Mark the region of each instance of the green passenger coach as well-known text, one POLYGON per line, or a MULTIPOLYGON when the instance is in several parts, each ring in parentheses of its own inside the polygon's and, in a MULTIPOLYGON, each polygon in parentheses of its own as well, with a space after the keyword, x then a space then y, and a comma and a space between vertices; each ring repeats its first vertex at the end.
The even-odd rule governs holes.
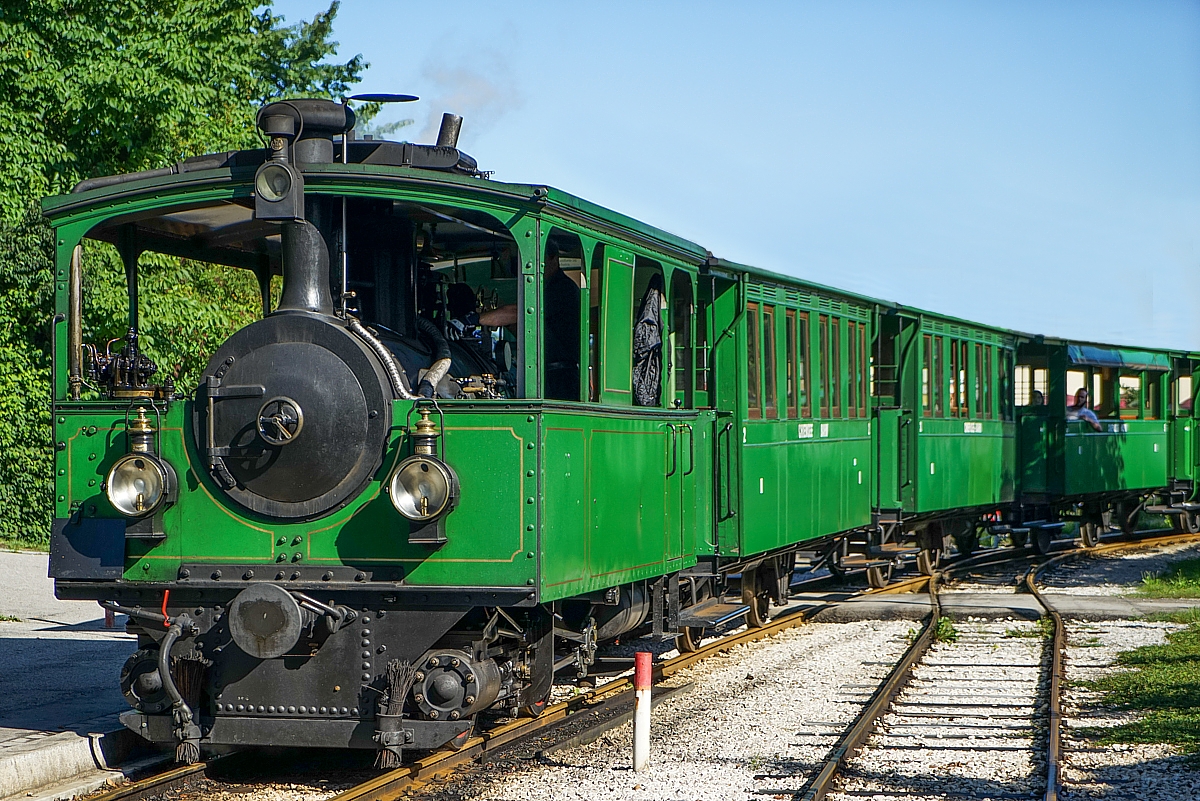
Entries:
POLYGON ((695 649, 706 629, 735 622, 763 625, 772 603, 785 603, 796 565, 842 573, 862 568, 877 586, 914 559, 927 572, 950 547, 970 552, 984 531, 1043 547, 1064 522, 1079 522, 1086 542, 1110 525, 1131 529, 1140 513, 1169 514, 1180 528, 1196 528, 1193 355, 1048 340, 924 312, 719 259, 699 245, 550 187, 492 181, 457 145, 458 122, 450 116, 435 146, 355 138, 353 111, 325 100, 270 103, 258 115, 265 148, 207 155, 148 172, 91 179, 43 205, 56 233, 53 404, 55 477, 50 569, 59 598, 90 599, 127 616, 139 646, 120 674, 127 727, 192 762, 203 749, 261 745, 379 749, 384 762, 468 738, 481 711, 540 714, 556 676, 583 679, 596 668, 598 646, 624 636, 674 637, 679 649, 695 649), (252 321, 209 349, 202 370, 157 364, 146 347, 192 332, 162 332, 156 311, 180 299, 148 278, 164 258, 208 262, 247 290, 234 313, 252 321), (1067 395, 1088 387, 1094 399, 1069 409, 1067 395))

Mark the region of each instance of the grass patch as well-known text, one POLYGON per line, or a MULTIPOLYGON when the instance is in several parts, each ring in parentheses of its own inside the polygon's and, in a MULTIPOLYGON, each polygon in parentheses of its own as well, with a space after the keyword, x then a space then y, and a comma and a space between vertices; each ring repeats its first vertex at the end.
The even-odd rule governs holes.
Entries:
POLYGON ((20 618, 13 616, 4 614, 0 614, 0 622, 21 622, 20 618))
POLYGON ((47 552, 49 551, 48 543, 39 541, 28 541, 7 539, 0 537, 0 551, 16 551, 29 550, 47 552))
POLYGON ((1052 619, 1048 617, 1041 617, 1029 628, 1010 628, 1006 630, 1005 636, 1012 638, 1025 638, 1048 639, 1053 637, 1054 631, 1054 625, 1052 619))
POLYGON ((1200 598, 1200 557, 1180 561, 1171 565, 1167 572, 1161 575, 1145 575, 1141 586, 1136 590, 1136 594, 1143 597, 1162 598, 1200 598))
POLYGON ((1181 624, 1187 624, 1200 623, 1200 607, 1193 607, 1185 609, 1171 612, 1156 613, 1143 617, 1148 622, 1163 622, 1181 624))
POLYGON ((1192 622, 1187 629, 1170 633, 1166 644, 1140 647, 1120 654, 1116 662, 1130 670, 1109 674, 1087 685, 1101 694, 1101 702, 1107 706, 1146 713, 1140 720, 1111 728, 1084 730, 1104 744, 1125 743, 1169 743, 1193 754, 1200 754, 1200 622, 1192 622))
POLYGON ((959 638, 959 633, 953 624, 953 621, 948 617, 943 616, 939 618, 934 629, 934 640, 938 642, 956 643, 959 638))

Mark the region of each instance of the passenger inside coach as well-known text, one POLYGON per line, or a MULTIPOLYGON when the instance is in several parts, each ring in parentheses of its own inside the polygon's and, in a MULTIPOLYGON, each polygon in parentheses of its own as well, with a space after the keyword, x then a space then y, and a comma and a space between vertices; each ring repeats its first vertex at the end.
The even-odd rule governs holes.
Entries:
POLYGON ((1096 431, 1101 431, 1102 427, 1096 415, 1088 406, 1088 389, 1080 388, 1075 394, 1073 404, 1066 408, 1066 421, 1081 420, 1087 422, 1096 431))

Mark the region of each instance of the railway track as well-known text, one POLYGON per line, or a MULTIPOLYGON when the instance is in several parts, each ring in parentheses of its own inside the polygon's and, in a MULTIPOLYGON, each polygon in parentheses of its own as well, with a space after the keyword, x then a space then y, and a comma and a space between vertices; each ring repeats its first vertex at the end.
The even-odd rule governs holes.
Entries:
MULTIPOLYGON (((831 752, 808 788, 799 797, 807 801, 820 801, 854 779, 864 779, 863 772, 856 776, 847 771, 851 761, 868 747, 891 751, 938 750, 945 752, 962 748, 954 742, 966 742, 973 757, 983 752, 1031 752, 1042 757, 1044 782, 1037 793, 1047 801, 1057 801, 1060 776, 1062 729, 1061 693, 1066 631, 1061 617, 1038 588, 1038 576, 1064 561, 1142 547, 1159 547, 1197 541, 1198 536, 1173 534, 1103 544, 1091 549, 1073 549, 1051 556, 987 554, 946 566, 933 577, 916 577, 874 592, 929 591, 933 612, 906 654, 831 752), (982 626, 969 636, 968 649, 993 661, 981 663, 928 660, 941 610, 937 592, 941 582, 973 569, 1023 562, 1031 562, 1020 583, 1041 604, 1049 630, 1046 659, 1033 663, 1025 637, 1012 637, 1004 626, 982 626), (964 702, 964 685, 954 688, 954 679, 969 682, 978 678, 993 679, 1017 693, 975 689, 964 702), (928 667, 922 688, 909 688, 919 665, 928 667), (880 728, 886 712, 893 716, 886 731, 880 728), (879 745, 866 746, 872 735, 877 735, 879 745)), ((915 786, 860 788, 844 796, 880 799, 921 797, 925 793, 943 798, 956 795, 945 779, 936 788, 915 786)), ((1029 792, 977 786, 962 788, 961 797, 1029 797, 1029 792)), ((896 757, 891 762, 897 765, 907 761, 896 757)))
MULTIPOLYGON (((1048 801, 1056 801, 1061 713, 1058 702, 1066 635, 1060 617, 1044 603, 1035 579, 1044 570, 1064 560, 1086 554, 1198 540, 1198 535, 1176 535, 1102 545, 1090 551, 1071 550, 1048 559, 1012 549, 999 549, 951 561, 933 576, 921 576, 899 582, 880 590, 865 590, 870 594, 929 591, 933 611, 893 670, 871 695, 857 718, 835 745, 809 785, 797 798, 820 801, 844 779, 846 766, 861 751, 885 714, 894 708, 933 644, 941 612, 937 591, 942 582, 968 571, 1038 562, 1024 571, 1026 588, 1041 601, 1054 625, 1047 693, 1047 724, 1044 728, 1048 801)), ((457 750, 443 749, 396 769, 374 775, 333 797, 333 801, 386 801, 444 779, 465 766, 526 743, 540 742, 537 752, 545 753, 596 739, 605 731, 625 722, 633 700, 632 677, 619 677, 547 708, 540 717, 505 720, 476 734, 457 750)), ((804 623, 819 608, 786 612, 763 627, 732 632, 696 650, 655 664, 654 677, 656 685, 688 667, 743 644, 761 640, 804 623)), ((215 767, 240 755, 232 755, 196 765, 176 767, 92 797, 89 801, 144 801, 164 796, 187 797, 186 788, 214 772, 215 767)), ((984 703, 974 711, 959 706, 954 714, 960 718, 998 707, 984 703)), ((1012 727, 1011 725, 995 732, 1008 739, 1018 732, 1012 727)), ((994 638, 978 644, 987 650, 998 644, 994 638)), ((679 688, 655 691, 660 697, 679 688)))

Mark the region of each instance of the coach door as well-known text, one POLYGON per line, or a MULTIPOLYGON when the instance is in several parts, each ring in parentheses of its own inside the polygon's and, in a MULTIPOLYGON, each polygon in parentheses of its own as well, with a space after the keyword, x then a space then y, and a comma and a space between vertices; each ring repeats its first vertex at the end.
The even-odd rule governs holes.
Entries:
POLYGON ((739 316, 738 283, 731 277, 709 275, 703 288, 706 302, 703 311, 710 342, 708 358, 708 385, 709 403, 716 411, 711 425, 712 443, 711 450, 715 464, 711 497, 715 526, 713 548, 716 553, 727 556, 736 555, 740 552, 740 462, 742 430, 737 418, 740 396, 738 391, 739 371, 746 369, 740 365, 736 327, 739 316))
POLYGON ((872 353, 875 382, 875 442, 878 479, 875 504, 877 510, 900 510, 913 507, 915 498, 911 467, 916 442, 917 418, 922 405, 928 402, 926 380, 930 374, 929 354, 920 350, 915 343, 920 329, 915 320, 889 315, 877 317, 877 334, 872 353), (923 398, 916 397, 914 389, 918 383, 912 377, 920 374, 923 398))
POLYGON ((1196 436, 1193 412, 1193 381, 1190 359, 1176 359, 1174 377, 1171 383, 1171 393, 1170 404, 1172 435, 1171 451, 1172 461, 1171 477, 1178 480, 1193 480, 1196 474, 1196 436))

